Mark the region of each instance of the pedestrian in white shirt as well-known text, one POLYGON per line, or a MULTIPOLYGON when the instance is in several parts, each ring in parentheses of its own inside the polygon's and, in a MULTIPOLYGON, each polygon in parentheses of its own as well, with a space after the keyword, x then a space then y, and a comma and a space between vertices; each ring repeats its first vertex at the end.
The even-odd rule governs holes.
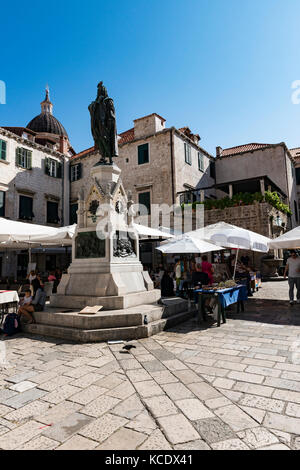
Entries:
POLYGON ((300 304, 300 259, 297 254, 295 250, 290 250, 290 257, 288 258, 284 273, 284 278, 286 278, 288 272, 289 292, 290 305, 294 305, 294 289, 296 286, 297 292, 297 303, 300 304))

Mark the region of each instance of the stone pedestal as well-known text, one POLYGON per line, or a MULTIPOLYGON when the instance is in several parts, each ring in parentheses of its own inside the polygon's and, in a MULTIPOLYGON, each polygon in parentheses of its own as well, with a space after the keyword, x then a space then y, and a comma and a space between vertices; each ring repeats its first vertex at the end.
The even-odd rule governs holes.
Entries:
POLYGON ((98 165, 92 167, 90 180, 87 187, 83 187, 79 195, 78 208, 78 224, 72 247, 72 261, 67 274, 63 275, 62 279, 56 294, 51 296, 51 306, 67 308, 82 308, 86 306, 101 305, 106 309, 122 309, 143 304, 154 303, 160 296, 160 292, 154 289, 148 273, 143 271, 143 267, 139 260, 139 244, 138 235, 132 224, 128 222, 128 200, 120 176, 121 170, 115 165, 98 165))

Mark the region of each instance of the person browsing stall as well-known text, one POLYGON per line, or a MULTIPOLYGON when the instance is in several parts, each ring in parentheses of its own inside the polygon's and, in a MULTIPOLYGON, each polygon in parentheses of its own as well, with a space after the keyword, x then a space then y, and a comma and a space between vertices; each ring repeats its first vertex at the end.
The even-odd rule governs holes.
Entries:
POLYGON ((294 304, 294 292, 295 286, 297 291, 297 304, 300 304, 300 259, 295 250, 290 250, 290 257, 288 258, 284 273, 285 280, 288 274, 290 306, 294 304))

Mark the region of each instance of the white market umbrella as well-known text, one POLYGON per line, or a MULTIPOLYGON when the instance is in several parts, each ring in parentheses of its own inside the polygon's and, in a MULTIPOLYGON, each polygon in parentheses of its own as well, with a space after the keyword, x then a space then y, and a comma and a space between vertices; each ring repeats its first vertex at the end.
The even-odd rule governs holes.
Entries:
POLYGON ((208 241, 222 246, 228 248, 239 249, 243 249, 267 253, 269 249, 270 238, 264 236, 249 230, 223 222, 219 222, 197 230, 191 233, 196 237, 198 236, 208 241))
POLYGON ((300 228, 299 226, 271 241, 269 244, 270 249, 295 249, 300 248, 300 228))
POLYGON ((162 238, 173 238, 174 236, 170 233, 165 232, 161 230, 134 223, 133 222, 133 227, 137 232, 140 238, 143 237, 162 238))
POLYGON ((190 236, 180 236, 182 237, 177 237, 169 242, 164 243, 159 247, 155 248, 163 253, 187 254, 192 253, 207 253, 209 252, 222 250, 225 249, 214 244, 208 242, 204 240, 196 239, 190 236))
POLYGON ((55 235, 57 233, 57 229, 52 227, 20 222, 7 219, 3 218, 0 218, 0 242, 7 242, 9 241, 20 242, 24 241, 29 243, 32 239, 32 237, 38 237, 55 235))
POLYGON ((77 224, 72 225, 63 227, 55 229, 56 233, 49 235, 41 236, 35 235, 31 237, 31 241, 37 243, 44 245, 72 245, 72 240, 76 232, 77 224))
POLYGON ((228 248, 237 249, 234 270, 233 278, 235 278, 236 268, 239 250, 242 249, 266 253, 269 251, 269 246, 271 239, 246 229, 223 222, 218 222, 218 223, 202 228, 192 232, 194 237, 198 236, 208 241, 222 246, 228 248))

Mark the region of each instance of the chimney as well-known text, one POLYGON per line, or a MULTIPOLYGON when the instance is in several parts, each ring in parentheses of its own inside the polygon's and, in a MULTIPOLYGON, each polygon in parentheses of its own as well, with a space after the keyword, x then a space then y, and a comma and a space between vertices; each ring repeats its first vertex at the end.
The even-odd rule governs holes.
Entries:
POLYGON ((223 151, 222 147, 218 146, 216 148, 216 157, 221 157, 223 152, 223 151))
POLYGON ((68 142, 68 138, 65 136, 60 136, 59 149, 60 152, 64 154, 67 154, 68 152, 69 143, 68 142))

